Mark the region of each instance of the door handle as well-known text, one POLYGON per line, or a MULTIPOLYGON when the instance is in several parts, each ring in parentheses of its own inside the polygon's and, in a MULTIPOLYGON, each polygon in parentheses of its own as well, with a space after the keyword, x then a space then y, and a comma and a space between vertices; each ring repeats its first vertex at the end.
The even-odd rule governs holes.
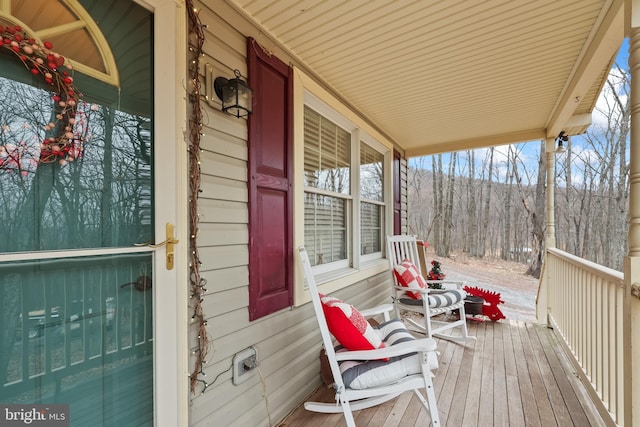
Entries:
POLYGON ((179 240, 174 238, 174 225, 170 223, 166 223, 166 239, 162 242, 153 244, 153 243, 136 244, 135 246, 146 246, 152 248, 158 248, 166 246, 166 266, 167 270, 172 270, 174 267, 175 254, 174 249, 175 244, 179 243, 179 240))

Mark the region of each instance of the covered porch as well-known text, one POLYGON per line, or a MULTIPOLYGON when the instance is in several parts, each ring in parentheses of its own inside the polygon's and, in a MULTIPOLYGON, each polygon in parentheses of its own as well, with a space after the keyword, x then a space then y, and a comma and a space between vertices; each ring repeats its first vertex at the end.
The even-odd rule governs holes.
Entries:
MULTIPOLYGON (((470 325, 479 342, 471 348, 441 343, 441 364, 435 377, 439 407, 445 425, 525 425, 634 425, 639 421, 638 379, 634 368, 640 358, 640 339, 636 326, 640 311, 636 281, 640 283, 640 133, 639 97, 640 88, 638 0, 584 2, 572 6, 556 3, 513 7, 508 3, 492 2, 481 7, 474 3, 433 5, 428 11, 416 5, 382 4, 369 10, 344 6, 329 10, 293 6, 293 2, 258 4, 232 0, 231 6, 264 32, 265 36, 313 77, 325 80, 334 96, 376 124, 395 143, 404 168, 410 157, 530 140, 546 140, 546 211, 544 264, 537 303, 537 325, 510 321, 470 325), (624 36, 630 37, 630 67, 632 80, 629 249, 624 272, 616 272, 556 249, 554 208, 555 140, 560 135, 581 135, 591 124, 591 114, 624 36), (553 21, 557 32, 542 29, 553 21)), ((387 405, 358 414, 357 425, 412 425, 427 418, 426 413, 415 413, 409 397, 404 395, 387 405)), ((281 425, 343 425, 342 417, 312 414, 299 407, 281 425)), ((394 202, 400 212, 395 234, 406 233, 406 192, 394 202)))
MULTIPOLYGON (((504 320, 497 322, 469 322, 470 333, 478 338, 476 344, 465 346, 439 339, 440 365, 435 372, 434 382, 442 426, 600 426, 607 425, 593 404, 575 369, 553 330, 538 324, 513 320, 504 320)), ((408 392, 378 407, 360 411, 355 414, 356 425, 364 427, 429 425, 430 418, 413 393, 408 392)), ((340 414, 322 414, 306 411, 301 405, 281 423, 280 427, 344 426, 344 417, 340 414)), ((310 399, 332 402, 333 391, 323 386, 310 399)))

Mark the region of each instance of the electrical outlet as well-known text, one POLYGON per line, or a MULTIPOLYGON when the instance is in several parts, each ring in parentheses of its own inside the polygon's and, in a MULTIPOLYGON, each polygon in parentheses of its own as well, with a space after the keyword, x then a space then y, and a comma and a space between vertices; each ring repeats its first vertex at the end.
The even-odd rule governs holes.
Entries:
POLYGON ((233 384, 238 385, 252 377, 257 366, 257 352, 254 347, 250 347, 234 355, 233 360, 233 384))

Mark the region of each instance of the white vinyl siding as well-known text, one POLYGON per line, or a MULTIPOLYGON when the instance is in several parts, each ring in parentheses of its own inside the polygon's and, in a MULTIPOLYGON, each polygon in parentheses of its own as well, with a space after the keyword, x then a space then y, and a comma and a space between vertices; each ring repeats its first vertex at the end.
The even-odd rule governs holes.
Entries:
MULTIPOLYGON (((194 394, 189 394, 189 427, 221 426, 238 427, 250 426, 265 427, 276 425, 320 385, 318 354, 321 342, 311 304, 305 304, 290 310, 284 310, 254 321, 248 320, 249 290, 249 234, 247 122, 221 112, 218 98, 214 95, 204 109, 201 163, 202 173, 198 212, 200 216, 198 239, 202 275, 207 283, 203 305, 211 341, 211 350, 203 369, 210 386, 204 391, 200 385, 194 394), (248 380, 237 386, 233 384, 231 368, 234 355, 250 346, 257 349, 260 374, 256 371, 248 380)), ((240 17, 237 12, 223 2, 214 10, 198 2, 201 19, 217 31, 209 33, 204 47, 206 52, 205 70, 211 69, 210 75, 229 77, 236 68, 246 75, 246 34, 255 33, 254 28, 240 17)), ((382 303, 388 296, 388 272, 384 271, 351 281, 349 287, 336 295, 356 306, 369 307, 382 303)), ((194 323, 190 323, 189 346, 195 342, 198 331, 194 323)), ((188 298, 184 302, 188 316, 184 321, 189 323, 192 312, 190 302, 188 298)), ((331 118, 351 134, 353 130, 331 118)), ((302 205, 303 199, 301 191, 295 195, 302 205)), ((296 166, 302 177, 302 160, 296 166)), ((302 244, 303 234, 301 229, 298 245, 302 244)), ((295 119, 301 122, 303 116, 300 112, 295 119)), ((350 223, 353 212, 347 212, 350 223)), ((288 61, 292 58, 281 56, 282 60, 288 61)), ((194 367, 191 358, 188 368, 194 367)), ((298 217, 302 223, 302 210, 298 217)))
MULTIPOLYGON (((295 281, 295 307, 269 315, 254 321, 248 319, 249 291, 249 215, 247 183, 251 178, 248 173, 247 121, 221 112, 219 99, 213 94, 205 107, 201 158, 202 178, 198 212, 200 216, 198 239, 202 276, 207 282, 203 308, 208 320, 211 348, 204 370, 209 386, 204 392, 201 385, 190 397, 188 426, 192 427, 219 426, 242 427, 246 426, 265 427, 276 425, 320 385, 318 356, 321 342, 311 304, 305 304, 304 281, 299 271, 295 281), (234 355, 250 346, 257 349, 259 369, 248 380, 237 386, 232 383, 231 367, 234 355)), ((201 20, 215 30, 207 33, 204 64, 205 75, 230 77, 236 68, 246 75, 246 35, 254 34, 261 44, 266 45, 270 42, 235 10, 224 2, 217 3, 215 9, 198 1, 201 20)), ((323 283, 323 290, 336 296, 358 307, 372 307, 388 300, 390 276, 386 259, 377 264, 323 283)), ((296 136, 295 189, 295 246, 305 244, 303 226, 304 208, 303 109, 304 86, 300 85, 297 92, 299 109, 294 110, 295 125, 300 132, 296 136)), ((353 145, 365 136, 354 137, 355 124, 378 141, 384 141, 380 148, 367 139, 367 143, 384 153, 393 149, 392 145, 370 127, 345 112, 340 116, 329 116, 328 111, 313 108, 351 135, 349 156, 350 162, 360 157, 353 145)), ((327 195, 326 190, 314 189, 313 197, 336 197, 350 204, 361 195, 351 187, 349 195, 338 192, 327 195)), ((345 221, 358 231, 359 212, 346 208, 345 221)), ((189 329, 189 346, 195 342, 198 331, 194 322, 189 329)), ((190 299, 183 301, 188 315, 183 322, 189 322, 192 314, 190 299)), ((295 64, 295 59, 279 54, 281 60, 295 64)), ((360 172, 351 168, 349 174, 360 172)))

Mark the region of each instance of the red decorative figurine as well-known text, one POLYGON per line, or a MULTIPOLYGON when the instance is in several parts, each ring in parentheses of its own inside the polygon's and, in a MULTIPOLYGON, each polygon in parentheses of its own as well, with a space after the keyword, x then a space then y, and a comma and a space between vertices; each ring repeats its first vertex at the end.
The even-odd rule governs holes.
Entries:
POLYGON ((482 314, 490 318, 490 320, 495 321, 506 318, 502 312, 498 307, 498 304, 503 304, 504 302, 501 298, 500 293, 483 289, 478 287, 465 286, 463 289, 470 295, 481 297, 486 301, 482 308, 482 314))

